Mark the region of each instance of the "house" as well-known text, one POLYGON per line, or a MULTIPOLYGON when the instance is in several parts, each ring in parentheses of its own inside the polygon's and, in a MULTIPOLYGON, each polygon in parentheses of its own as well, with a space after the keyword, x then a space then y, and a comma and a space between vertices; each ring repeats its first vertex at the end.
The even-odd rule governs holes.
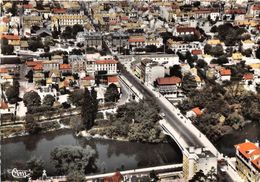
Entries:
POLYGON ((117 172, 110 177, 106 177, 104 178, 104 182, 121 182, 123 179, 123 177, 121 173, 119 172, 117 172))
POLYGON ((49 73, 49 78, 50 78, 52 83, 58 83, 60 79, 61 76, 60 71, 56 70, 51 70, 49 73))
POLYGON ((195 49, 191 51, 191 54, 196 55, 202 55, 202 50, 200 49, 195 49))
POLYGON ((39 29, 38 32, 37 30, 35 34, 37 37, 41 37, 52 36, 52 32, 48 29, 46 28, 43 28, 39 29))
POLYGON ((108 76, 107 79, 107 83, 108 85, 112 84, 112 83, 117 85, 118 86, 119 86, 118 77, 116 76, 108 76))
POLYGON ((158 62, 156 62, 151 59, 148 58, 146 59, 141 60, 140 68, 141 70, 140 80, 148 84, 153 84, 156 80, 158 78, 164 77, 165 73, 165 69, 164 66, 158 64, 158 62))
POLYGON ((247 140, 243 143, 241 143, 234 146, 236 150, 236 167, 238 175, 245 181, 255 182, 259 182, 260 170, 260 152, 259 143, 253 143, 247 140))
POLYGON ((82 88, 91 87, 95 85, 95 78, 91 76, 86 76, 82 78, 81 78, 79 82, 80 86, 80 88, 82 88))
POLYGON ((69 55, 68 59, 68 63, 70 64, 72 68, 72 72, 74 73, 78 73, 82 71, 86 71, 87 61, 86 57, 85 57, 81 55, 69 55))
POLYGON ((63 73, 67 74, 71 74, 72 72, 72 68, 70 64, 61 64, 59 65, 59 69, 63 75, 63 73))
POLYGON ((235 53, 232 53, 232 59, 235 60, 242 60, 243 55, 239 52, 235 53))
POLYGON ((186 117, 190 118, 193 117, 199 117, 203 114, 202 110, 198 107, 196 107, 192 109, 186 113, 186 117))
POLYGON ((174 34, 177 36, 182 36, 191 35, 195 35, 200 36, 200 34, 198 30, 196 28, 192 27, 183 26, 179 26, 176 28, 176 32, 174 34))
POLYGON ((131 49, 134 47, 144 47, 145 45, 145 37, 143 36, 130 36, 128 40, 130 50, 131 49))
POLYGON ((207 41, 207 44, 214 46, 218 45, 219 44, 223 44, 223 42, 222 42, 218 39, 211 39, 207 41))
POLYGON ((13 116, 15 112, 15 108, 11 106, 8 106, 10 105, 6 102, 3 102, 3 100, 0 104, 1 122, 3 120, 12 118, 12 116, 13 116))
POLYGON ((179 92, 178 92, 182 82, 181 78, 177 77, 166 77, 164 78, 158 78, 156 81, 157 88, 158 88, 160 93, 165 94, 173 94, 177 96, 178 97, 179 92))
POLYGON ((1 35, 0 36, 0 40, 6 39, 8 42, 8 44, 14 46, 14 51, 17 50, 21 49, 20 48, 20 36, 18 35, 11 35, 7 34, 3 34, 1 35))
POLYGON ((253 41, 251 40, 245 40, 241 42, 243 43, 242 44, 243 50, 250 49, 252 49, 255 45, 253 41))
POLYGON ((246 85, 248 85, 252 84, 255 78, 253 73, 247 73, 243 75, 243 80, 246 85))
POLYGON ((33 80, 35 84, 40 84, 41 81, 44 80, 44 74, 40 72, 34 72, 33 76, 33 80))
POLYGON ((54 25, 59 28, 59 26, 64 29, 67 26, 72 26, 76 24, 83 25, 84 23, 87 19, 88 18, 84 15, 74 14, 56 14, 58 15, 53 15, 51 18, 51 22, 52 22, 51 26, 53 31, 54 25))
POLYGON ((53 60, 49 60, 51 61, 42 61, 43 69, 45 72, 55 70, 59 70, 59 61, 53 60))
POLYGON ((252 14, 256 19, 258 15, 258 19, 259 18, 260 12, 260 4, 255 4, 251 6, 249 11, 251 15, 252 14))
POLYGON ((99 75, 99 74, 112 75, 116 75, 117 73, 117 63, 119 63, 115 60, 113 59, 109 59, 106 58, 102 59, 97 59, 95 62, 95 73, 99 75))
POLYGON ((220 80, 223 81, 227 81, 225 80, 229 81, 231 78, 231 70, 229 69, 222 68, 219 70, 220 80))

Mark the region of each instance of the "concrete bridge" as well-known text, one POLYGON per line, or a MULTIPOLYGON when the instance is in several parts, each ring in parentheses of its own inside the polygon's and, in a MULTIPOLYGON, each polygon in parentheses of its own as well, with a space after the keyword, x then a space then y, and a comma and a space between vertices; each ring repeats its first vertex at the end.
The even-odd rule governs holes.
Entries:
POLYGON ((130 89, 139 99, 146 98, 154 98, 164 114, 164 118, 159 123, 161 127, 165 134, 170 136, 177 144, 180 148, 183 154, 183 171, 185 179, 190 179, 199 169, 203 170, 205 174, 213 167, 217 170, 217 159, 221 156, 219 152, 203 133, 200 132, 192 123, 192 121, 181 114, 180 110, 173 105, 162 95, 154 90, 153 86, 149 85, 145 85, 140 82, 133 74, 129 68, 128 70, 122 65, 118 65, 121 72, 121 78, 123 77, 124 82, 130 89))

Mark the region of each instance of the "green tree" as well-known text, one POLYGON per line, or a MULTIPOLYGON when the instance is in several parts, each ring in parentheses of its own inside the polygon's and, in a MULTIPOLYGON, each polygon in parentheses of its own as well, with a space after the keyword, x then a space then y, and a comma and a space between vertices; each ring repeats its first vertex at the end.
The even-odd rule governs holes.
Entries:
POLYGON ((55 101, 55 100, 54 96, 53 96, 49 94, 47 95, 43 98, 43 105, 49 106, 52 107, 55 101))
POLYGON ((28 91, 30 92, 26 92, 23 97, 23 101, 26 107, 33 107, 37 106, 36 107, 41 105, 41 99, 38 93, 34 91, 28 91))
POLYGON ((14 48, 14 46, 8 44, 8 40, 4 38, 2 39, 1 48, 2 54, 6 55, 10 55, 13 54, 14 48))
POLYGON ((20 86, 18 81, 16 79, 13 83, 13 86, 8 87, 5 93, 7 97, 8 101, 10 104, 14 104, 18 102, 19 98, 19 88, 20 86))
POLYGON ((33 173, 31 175, 32 179, 35 180, 42 176, 42 175, 44 168, 44 164, 43 160, 39 159, 35 158, 37 157, 32 157, 31 159, 26 162, 26 166, 27 168, 32 170, 33 173))
POLYGON ((54 148, 51 152, 51 161, 54 165, 56 169, 58 174, 63 175, 67 175, 72 171, 76 172, 76 171, 80 173, 81 174, 86 174, 94 171, 96 168, 95 164, 96 152, 93 148, 87 145, 83 148, 78 146, 61 146, 54 148))
POLYGON ((77 33, 79 32, 83 32, 84 30, 83 26, 78 24, 74 24, 76 25, 73 25, 72 30, 72 37, 75 38, 76 38, 77 33))
POLYGON ((90 129, 94 124, 95 117, 96 113, 96 109, 95 102, 96 102, 94 96, 93 97, 87 88, 86 87, 84 92, 83 99, 83 103, 81 109, 81 114, 82 122, 86 129, 90 129))
POLYGON ((38 48, 44 48, 44 46, 41 40, 39 39, 30 39, 28 42, 29 46, 28 44, 28 49, 34 52, 37 51, 38 48))
POLYGON ((212 46, 210 44, 206 44, 204 47, 204 53, 207 54, 211 54, 211 52, 212 46))
POLYGON ((31 134, 35 134, 39 133, 41 129, 39 125, 34 119, 33 115, 29 114, 26 114, 26 117, 25 122, 26 120, 25 125, 25 127, 26 131, 30 133, 31 134))
POLYGON ((257 59, 260 59, 260 48, 259 46, 255 52, 255 55, 257 59))
POLYGON ((66 176, 67 181, 76 182, 85 182, 85 175, 77 171, 71 171, 67 176, 67 178, 66 176))
POLYGON ((211 54, 212 55, 216 57, 218 57, 224 54, 224 50, 221 44, 218 44, 214 47, 212 47, 210 52, 211 54))
POLYGON ((180 65, 172 65, 174 66, 170 67, 170 76, 175 76, 181 78, 182 78, 182 74, 181 67, 180 65))
POLYGON ((112 83, 113 84, 111 84, 108 86, 104 96, 105 97, 105 101, 108 102, 117 102, 119 98, 119 93, 118 89, 116 85, 112 83))
POLYGON ((84 96, 84 90, 82 89, 77 89, 79 90, 75 90, 69 94, 69 98, 68 98, 71 103, 76 106, 77 106, 77 107, 82 105, 83 104, 84 96))
POLYGON ((190 92, 194 92, 194 91, 197 87, 197 83, 194 76, 193 75, 189 73, 190 74, 187 74, 183 77, 182 82, 182 88, 186 93, 190 92))

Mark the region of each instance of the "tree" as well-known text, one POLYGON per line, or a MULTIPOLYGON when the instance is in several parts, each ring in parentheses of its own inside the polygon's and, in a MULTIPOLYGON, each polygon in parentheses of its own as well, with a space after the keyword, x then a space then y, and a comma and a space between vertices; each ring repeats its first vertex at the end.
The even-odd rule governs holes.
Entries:
POLYGON ((210 30, 210 32, 215 33, 217 32, 217 26, 215 24, 210 30))
POLYGON ((11 13, 13 15, 11 16, 16 16, 17 15, 17 11, 18 7, 17 9, 17 3, 16 2, 12 2, 12 7, 7 10, 7 13, 11 13))
POLYGON ((186 92, 193 92, 197 87, 197 83, 194 76, 189 73, 190 74, 186 74, 183 78, 182 83, 182 89, 186 92))
POLYGON ((112 83, 112 84, 109 85, 105 93, 104 98, 105 96, 105 101, 108 102, 117 102, 119 98, 119 93, 118 89, 116 85, 112 83))
POLYGON ((34 52, 37 51, 38 48, 44 48, 44 46, 41 40, 39 39, 30 39, 28 42, 29 46, 28 44, 28 49, 34 52))
POLYGON ((51 161, 54 165, 56 169, 58 174, 63 175, 67 175, 72 171, 76 172, 76 171, 81 174, 84 174, 92 172, 96 169, 95 162, 96 155, 96 151, 91 147, 87 145, 83 148, 78 146, 61 146, 54 148, 51 152, 51 161))
POLYGON ((55 100, 54 96, 53 96, 49 94, 45 96, 43 100, 43 105, 45 105, 51 107, 52 107, 55 101, 55 100))
MULTIPOLYGON (((83 103, 81 109, 81 114, 82 122, 86 129, 90 129, 94 124, 95 117, 97 112, 96 103, 97 102, 95 97, 96 97, 95 95, 91 95, 91 94, 87 88, 86 87, 84 92, 83 99, 83 103)), ((93 94, 95 93, 93 92, 92 92, 93 94)))
POLYGON ((41 129, 39 125, 34 119, 33 115, 29 114, 26 114, 26 117, 25 122, 26 120, 25 125, 25 127, 26 131, 30 133, 31 134, 35 134, 39 133, 41 129))
POLYGON ((7 88, 6 92, 5 92, 9 103, 12 104, 14 104, 18 102, 19 98, 19 89, 20 85, 18 81, 16 80, 14 81, 13 82, 13 86, 11 86, 8 88, 7 88))
POLYGON ((2 40, 1 48, 2 54, 6 55, 10 55, 13 54, 14 48, 14 46, 13 45, 9 45, 8 42, 8 40, 4 38, 2 40))
POLYGON ((41 99, 38 93, 32 90, 33 91, 26 92, 23 97, 23 101, 26 107, 31 107, 40 106, 41 104, 41 99))
POLYGON ((170 76, 175 76, 181 78, 182 78, 181 66, 179 65, 173 65, 173 67, 170 67, 170 76))
POLYGON ((35 158, 37 157, 32 157, 31 159, 26 162, 26 166, 27 168, 32 170, 33 173, 31 175, 32 179, 35 180, 42 176, 42 175, 44 168, 44 164, 43 160, 39 159, 35 158))
POLYGON ((199 68, 203 68, 207 67, 207 62, 206 64, 205 60, 201 59, 199 59, 195 62, 198 63, 195 65, 199 68))
POLYGON ((76 182, 85 182, 85 175, 77 171, 71 171, 67 176, 67 178, 66 176, 67 181, 76 182))
POLYGON ((257 59, 260 59, 260 45, 255 52, 255 55, 257 59))
POLYGON ((84 90, 82 89, 77 89, 79 90, 75 90, 69 94, 69 98, 68 99, 73 105, 77 106, 77 107, 82 105, 83 104, 84 96, 83 98, 84 94, 84 90))
POLYGON ((33 82, 33 74, 34 74, 33 70, 29 70, 26 76, 24 77, 28 78, 28 82, 31 83, 33 82))
POLYGON ((218 44, 214 47, 212 47, 210 52, 211 54, 212 55, 216 57, 218 57, 224 54, 224 50, 221 44, 218 44))
POLYGON ((76 38, 77 33, 79 32, 83 32, 84 30, 83 26, 78 24, 74 24, 76 25, 73 25, 72 30, 72 37, 75 38, 76 38))
POLYGON ((76 48, 72 49, 73 50, 69 53, 72 55, 82 55, 82 51, 79 49, 74 49, 76 48))
POLYGON ((211 52, 212 46, 210 44, 206 44, 204 47, 204 53, 207 54, 211 54, 211 52))

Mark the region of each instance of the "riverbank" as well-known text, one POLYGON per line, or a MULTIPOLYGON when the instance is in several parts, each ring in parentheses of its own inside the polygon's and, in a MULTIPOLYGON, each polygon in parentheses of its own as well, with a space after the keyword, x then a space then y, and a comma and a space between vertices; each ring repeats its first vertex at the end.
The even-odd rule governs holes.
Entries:
POLYGON ((15 167, 24 166, 29 159, 34 156, 38 159, 42 159, 48 176, 56 175, 55 169, 50 159, 50 152, 56 147, 60 145, 80 146, 84 148, 88 145, 97 151, 97 156, 96 163, 99 170, 94 174, 98 174, 106 172, 112 172, 118 170, 128 170, 146 167, 150 167, 162 165, 181 163, 182 159, 182 155, 180 150, 176 144, 164 143, 158 144, 154 144, 112 140, 108 139, 94 138, 76 137, 71 129, 65 129, 54 132, 38 134, 32 137, 28 135, 19 137, 6 139, 1 141, 2 149, 2 156, 4 156, 2 162, 2 170, 11 169, 15 167))
POLYGON ((225 155, 229 156, 230 157, 234 157, 235 155, 235 150, 234 145, 241 143, 242 143, 247 139, 253 142, 256 142, 260 140, 260 131, 259 133, 260 127, 260 122, 247 122, 243 127, 236 130, 234 130, 224 135, 216 142, 214 144, 219 151, 225 155))

